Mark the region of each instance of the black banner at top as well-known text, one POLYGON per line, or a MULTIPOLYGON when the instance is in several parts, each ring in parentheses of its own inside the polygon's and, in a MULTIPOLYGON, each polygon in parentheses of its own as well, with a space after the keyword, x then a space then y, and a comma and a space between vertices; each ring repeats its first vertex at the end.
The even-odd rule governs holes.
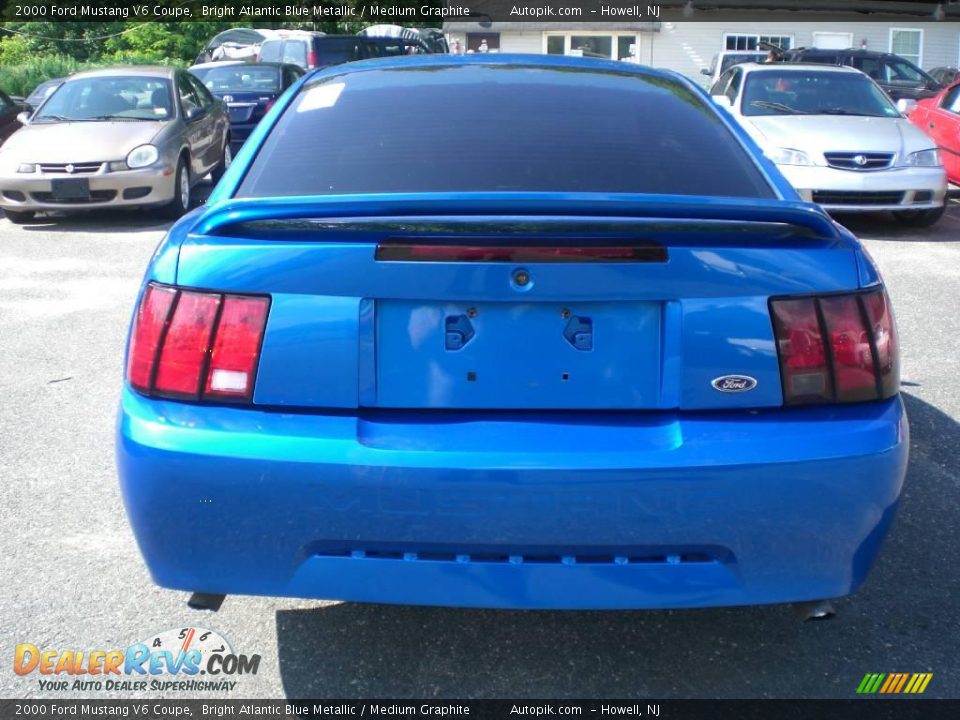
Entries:
POLYGON ((507 22, 562 22, 566 23, 688 21, 715 21, 727 19, 762 20, 786 13, 808 17, 842 15, 864 21, 901 17, 912 22, 960 22, 960 3, 919 0, 711 0, 664 0, 650 3, 639 0, 0 0, 0 20, 7 22, 175 21, 192 22, 230 21, 255 26, 261 23, 343 21, 370 24, 400 24, 438 27, 451 21, 484 24, 507 22))

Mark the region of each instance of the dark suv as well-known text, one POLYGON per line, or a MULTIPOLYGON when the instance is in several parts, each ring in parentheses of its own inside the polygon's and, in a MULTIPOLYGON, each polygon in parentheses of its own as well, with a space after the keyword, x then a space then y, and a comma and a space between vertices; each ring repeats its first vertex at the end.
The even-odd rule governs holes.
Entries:
POLYGON ((401 38, 367 37, 355 35, 326 35, 322 33, 303 31, 289 31, 280 37, 268 39, 261 44, 257 60, 261 62, 273 62, 297 65, 307 71, 322 67, 363 59, 397 55, 427 53, 432 52, 421 39, 401 38))
POLYGON ((893 100, 908 99, 917 100, 935 96, 943 86, 914 64, 898 55, 858 49, 833 50, 810 48, 799 48, 785 51, 778 59, 785 62, 801 62, 851 66, 863 72, 875 80, 893 100))

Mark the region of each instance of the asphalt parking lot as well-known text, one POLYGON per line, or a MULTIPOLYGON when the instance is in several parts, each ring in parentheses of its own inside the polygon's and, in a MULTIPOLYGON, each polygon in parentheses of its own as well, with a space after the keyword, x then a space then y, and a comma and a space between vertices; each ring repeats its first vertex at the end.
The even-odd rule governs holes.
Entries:
POLYGON ((867 584, 856 596, 837 602, 837 618, 801 624, 787 606, 665 612, 567 613, 470 611, 231 597, 216 614, 188 610, 185 594, 155 588, 140 558, 122 508, 113 465, 113 438, 125 333, 142 272, 167 225, 145 212, 55 219, 19 228, 0 218, 0 487, 0 618, 0 697, 125 697, 125 692, 57 692, 40 689, 36 675, 17 677, 9 665, 16 644, 83 650, 123 648, 166 629, 196 626, 218 630, 238 652, 263 656, 258 674, 241 677, 230 697, 648 697, 850 697, 867 672, 933 672, 926 696, 960 698, 960 669, 955 648, 960 632, 960 575, 953 564, 960 555, 958 508, 960 441, 960 358, 960 201, 954 199, 948 215, 932 230, 905 230, 885 216, 842 219, 861 236, 881 267, 896 308, 901 336, 903 388, 912 427, 912 455, 903 502, 887 545, 867 584))

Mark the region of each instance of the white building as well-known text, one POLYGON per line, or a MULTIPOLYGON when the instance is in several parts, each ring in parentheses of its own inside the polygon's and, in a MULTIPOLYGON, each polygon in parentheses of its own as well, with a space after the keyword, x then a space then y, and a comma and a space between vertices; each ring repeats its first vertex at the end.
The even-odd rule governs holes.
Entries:
MULTIPOLYGON (((833 1, 827 5, 811 0, 789 4, 796 6, 899 6, 903 12, 826 11, 764 10, 698 10, 688 4, 686 11, 661 2, 660 19, 655 22, 579 23, 569 22, 446 22, 444 27, 452 46, 457 43, 465 50, 476 51, 484 41, 490 52, 576 54, 581 50, 618 59, 675 70, 702 82, 701 70, 709 68, 714 55, 722 50, 754 50, 763 39, 785 47, 865 48, 869 50, 897 53, 925 69, 943 66, 960 66, 960 2, 939 6, 933 3, 833 1)), ((767 7, 787 4, 772 2, 767 7)), ((754 9, 765 4, 754 2, 754 9)))

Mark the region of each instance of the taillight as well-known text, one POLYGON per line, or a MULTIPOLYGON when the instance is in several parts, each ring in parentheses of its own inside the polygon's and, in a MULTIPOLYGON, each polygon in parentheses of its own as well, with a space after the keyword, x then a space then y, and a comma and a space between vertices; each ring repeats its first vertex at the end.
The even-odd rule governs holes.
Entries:
POLYGON ((896 333, 887 295, 882 289, 865 293, 771 300, 770 306, 779 355, 784 404, 798 404, 832 402, 847 403, 889 398, 899 391, 899 369, 896 333))
POLYGON ((150 283, 144 293, 135 319, 128 358, 127 377, 133 388, 147 395, 185 399, 251 401, 259 357, 270 300, 266 297, 186 290, 150 283))
POLYGON ((173 288, 149 284, 143 295, 134 324, 128 356, 127 377, 132 386, 141 391, 149 391, 153 381, 152 375, 156 356, 173 302, 178 292, 173 288))
POLYGON ((307 54, 307 63, 308 69, 312 69, 318 66, 317 53, 313 50, 309 50, 307 54))
POLYGON ((265 321, 270 301, 263 297, 226 296, 215 339, 212 346, 209 368, 204 387, 204 397, 247 398, 251 397, 265 321))

